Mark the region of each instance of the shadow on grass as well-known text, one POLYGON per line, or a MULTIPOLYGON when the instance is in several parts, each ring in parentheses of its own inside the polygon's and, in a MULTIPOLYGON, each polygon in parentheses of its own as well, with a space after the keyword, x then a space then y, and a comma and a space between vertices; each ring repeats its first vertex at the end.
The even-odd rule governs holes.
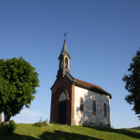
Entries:
POLYGON ((73 133, 71 133, 60 131, 56 130, 58 131, 53 132, 55 133, 48 132, 44 132, 40 137, 40 138, 46 140, 44 139, 51 140, 83 140, 81 139, 86 140, 103 140, 101 139, 92 137, 84 135, 77 134, 73 133))
POLYGON ((31 136, 23 135, 12 133, 14 134, 9 133, 11 134, 0 135, 0 140, 40 140, 31 136))
POLYGON ((73 133, 71 133, 60 131, 55 131, 54 133, 48 132, 47 131, 45 132, 38 137, 40 138, 35 138, 31 136, 21 135, 13 133, 13 134, 4 135, 0 136, 0 140, 82 140, 80 139, 87 140, 103 140, 101 139, 92 137, 84 135, 77 134, 73 133))
POLYGON ((82 126, 85 127, 100 131, 109 132, 120 134, 128 136, 134 138, 138 138, 139 140, 140 136, 140 133, 135 132, 128 129, 114 129, 110 128, 96 127, 92 127, 82 126))

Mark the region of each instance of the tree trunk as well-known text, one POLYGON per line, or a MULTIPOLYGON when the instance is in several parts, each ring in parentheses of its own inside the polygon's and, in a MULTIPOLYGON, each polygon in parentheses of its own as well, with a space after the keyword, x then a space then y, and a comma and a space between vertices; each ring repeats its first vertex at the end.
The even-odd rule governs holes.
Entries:
POLYGON ((0 123, 2 123, 2 112, 0 112, 0 123))
POLYGON ((5 113, 4 111, 4 121, 2 127, 3 129, 4 127, 8 122, 9 124, 9 121, 11 116, 10 116, 6 114, 5 113))
POLYGON ((4 122, 2 124, 1 134, 6 133, 7 133, 7 127, 5 127, 8 122, 9 124, 10 117, 12 116, 7 115, 4 111, 4 122))

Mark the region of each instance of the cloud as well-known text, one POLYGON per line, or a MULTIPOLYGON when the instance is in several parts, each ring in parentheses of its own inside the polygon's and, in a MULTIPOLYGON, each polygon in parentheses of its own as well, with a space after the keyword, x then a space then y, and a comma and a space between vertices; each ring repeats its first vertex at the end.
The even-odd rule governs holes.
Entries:
MULTIPOLYGON (((33 123, 37 122, 44 117, 45 117, 45 114, 37 111, 34 111, 30 109, 23 109, 21 112, 13 117, 11 117, 11 120, 13 120, 17 123, 33 123)), ((2 121, 4 121, 4 115, 2 112, 2 121)))
POLYGON ((34 123, 34 121, 20 120, 12 118, 10 119, 15 121, 14 122, 18 123, 22 123, 29 124, 34 123))
POLYGON ((24 109, 20 112, 25 114, 33 117, 38 116, 44 116, 45 114, 35 111, 27 110, 28 109, 24 109))

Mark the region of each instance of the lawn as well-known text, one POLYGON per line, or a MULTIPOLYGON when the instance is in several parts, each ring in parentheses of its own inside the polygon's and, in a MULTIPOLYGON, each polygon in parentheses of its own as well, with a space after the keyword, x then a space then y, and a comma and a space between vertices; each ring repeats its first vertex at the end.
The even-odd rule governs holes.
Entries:
POLYGON ((92 127, 75 126, 71 126, 55 124, 48 124, 48 126, 37 127, 32 124, 17 124, 17 128, 15 129, 14 133, 6 135, 0 135, 0 140, 41 140, 39 139, 46 140, 117 140, 117 139, 121 140, 125 140, 140 139, 140 129, 116 129, 106 128, 92 127))

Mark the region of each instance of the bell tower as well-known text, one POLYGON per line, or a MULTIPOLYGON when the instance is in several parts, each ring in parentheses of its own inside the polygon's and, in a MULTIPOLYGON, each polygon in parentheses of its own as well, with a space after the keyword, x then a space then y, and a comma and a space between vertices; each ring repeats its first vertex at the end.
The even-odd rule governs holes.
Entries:
POLYGON ((65 75, 66 72, 70 73, 69 66, 71 57, 70 59, 70 57, 68 53, 66 44, 66 40, 64 40, 64 42, 62 50, 58 58, 59 60, 59 69, 57 75, 57 76, 60 75, 65 75))

